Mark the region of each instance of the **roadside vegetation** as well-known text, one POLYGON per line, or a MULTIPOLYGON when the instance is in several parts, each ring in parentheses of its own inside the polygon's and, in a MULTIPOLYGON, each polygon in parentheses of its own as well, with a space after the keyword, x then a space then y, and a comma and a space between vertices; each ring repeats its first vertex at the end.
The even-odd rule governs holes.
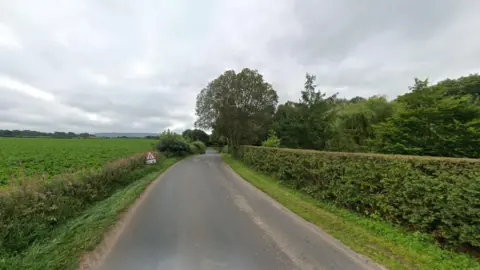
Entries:
MULTIPOLYGON (((206 147, 204 143, 193 136, 186 137, 166 130, 158 136, 158 141, 143 139, 74 139, 64 140, 44 138, 0 138, 7 148, 2 150, 2 155, 11 156, 11 160, 19 163, 23 170, 29 170, 28 174, 18 175, 10 180, 8 185, 3 186, 0 191, 0 269, 71 269, 76 268, 80 254, 93 248, 101 241, 103 233, 115 222, 118 214, 132 203, 141 192, 158 174, 177 161, 188 155, 205 153, 206 147), (157 163, 153 165, 146 165, 146 150, 154 151, 157 163), (54 175, 44 175, 45 172, 65 172, 54 175)), ((2 163, 0 167, 4 172, 9 167, 2 163)))
POLYGON ((86 252, 93 250, 103 239, 103 235, 117 220, 120 214, 126 210, 140 195, 150 183, 158 177, 157 176, 181 158, 160 159, 157 164, 148 166, 135 172, 138 178, 129 184, 117 190, 110 196, 104 200, 100 201, 52 230, 42 239, 36 240, 24 250, 17 253, 3 254, 0 258, 0 269, 16 269, 20 270, 27 269, 37 270, 52 269, 78 269, 80 257, 86 252))
POLYGON ((225 161, 229 164, 231 168, 246 180, 306 220, 318 226, 357 252, 365 255, 392 270, 410 269, 480 269, 480 261, 474 259, 468 255, 440 248, 431 235, 419 232, 413 233, 403 227, 383 221, 373 216, 367 216, 336 206, 332 203, 316 199, 291 187, 285 182, 253 170, 242 162, 233 158, 227 154, 222 154, 225 161))
POLYGON ((240 145, 260 145, 268 136, 269 130, 273 130, 280 141, 280 147, 345 152, 363 152, 410 155, 480 158, 480 75, 471 75, 455 79, 448 79, 433 85, 429 84, 428 79, 415 79, 408 92, 390 101, 384 96, 341 98, 337 92, 329 96, 317 87, 315 75, 307 74, 304 89, 300 91, 300 100, 286 102, 278 106, 278 95, 269 83, 256 70, 244 69, 240 72, 228 71, 209 83, 197 96, 196 113, 198 117, 196 123, 198 127, 212 130, 211 143, 230 146, 234 148, 240 145))
POLYGON ((472 191, 479 189, 478 176, 480 172, 480 159, 466 159, 446 158, 350 153, 328 152, 247 146, 241 146, 234 156, 253 169, 274 177, 285 185, 320 201, 332 203, 337 206, 377 219, 406 227, 413 231, 430 233, 442 246, 459 249, 466 249, 480 245, 480 236, 478 232, 477 207, 478 193, 472 191))
MULTIPOLYGON (((336 93, 328 96, 317 88, 315 76, 308 74, 299 101, 289 101, 278 106, 278 94, 257 70, 244 69, 240 72, 227 71, 212 81, 197 95, 197 127, 213 130, 210 141, 251 168, 277 179, 285 186, 316 202, 341 208, 353 215, 360 215, 372 221, 381 221, 401 227, 407 234, 406 238, 418 235, 426 238, 439 249, 444 248, 447 255, 454 250, 476 256, 480 253, 480 210, 479 206, 480 182, 480 109, 480 76, 475 74, 453 80, 448 79, 431 86, 427 80, 415 78, 413 86, 409 87, 409 92, 390 101, 385 96, 342 98, 336 93)), ((438 269, 447 269, 477 266, 472 259, 454 260, 438 269)), ((426 260, 420 269, 429 263, 436 265, 432 260, 426 260)), ((345 240, 348 234, 341 237, 348 245, 353 241, 345 240)), ((458 255, 463 259, 470 255, 458 255)))
MULTIPOLYGON (((33 179, 24 182, 17 186, 12 186, 0 195, 0 254, 15 254, 23 252, 33 243, 47 237, 54 228, 77 216, 89 207, 113 194, 117 190, 135 181, 149 173, 145 168, 145 154, 139 154, 128 158, 121 159, 106 165, 100 169, 90 169, 70 174, 63 174, 47 180, 39 179, 33 179)), ((166 158, 157 153, 157 162, 162 162, 166 158)))
POLYGON ((167 156, 186 156, 192 154, 204 154, 206 150, 206 146, 203 142, 199 140, 195 141, 190 141, 193 139, 190 137, 185 137, 169 130, 167 130, 160 134, 158 143, 156 149, 161 152, 167 156))

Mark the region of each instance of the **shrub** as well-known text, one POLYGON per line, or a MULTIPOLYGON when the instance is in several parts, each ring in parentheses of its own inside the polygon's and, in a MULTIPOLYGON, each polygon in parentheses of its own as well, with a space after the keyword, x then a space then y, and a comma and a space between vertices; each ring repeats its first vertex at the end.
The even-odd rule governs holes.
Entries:
POLYGON ((201 141, 196 141, 192 143, 193 148, 194 146, 195 151, 194 151, 195 153, 204 154, 206 152, 206 148, 205 144, 201 141))
POLYGON ((187 144, 189 145, 190 153, 193 154, 198 154, 198 149, 191 143, 187 144))
POLYGON ((168 156, 185 156, 192 153, 192 148, 183 136, 167 130, 160 134, 159 138, 159 142, 156 147, 157 150, 163 153, 168 156))
POLYGON ((226 146, 223 146, 220 150, 221 153, 229 153, 229 149, 228 145, 224 145, 226 146))
POLYGON ((480 160, 430 157, 351 153, 340 153, 246 146, 242 146, 234 155, 257 170, 273 176, 288 185, 319 200, 331 201, 337 205, 368 215, 381 217, 385 220, 419 231, 430 232, 441 242, 456 247, 465 246, 476 249, 480 248, 480 160))
MULTIPOLYGON (((14 187, 0 194, 0 253, 18 254, 34 242, 48 235, 56 226, 77 215, 88 206, 97 201, 103 200, 109 196, 118 188, 126 185, 142 177, 152 171, 155 167, 151 166, 145 167, 145 154, 139 154, 129 158, 121 159, 106 165, 101 169, 87 170, 71 174, 59 175, 48 181, 30 181, 34 186, 25 183, 14 187)), ((161 154, 157 154, 157 162, 161 163, 164 158, 161 154)))
POLYGON ((267 147, 273 147, 277 148, 280 146, 281 140, 277 137, 275 132, 274 130, 270 130, 269 133, 267 140, 266 140, 262 142, 262 146, 267 147))

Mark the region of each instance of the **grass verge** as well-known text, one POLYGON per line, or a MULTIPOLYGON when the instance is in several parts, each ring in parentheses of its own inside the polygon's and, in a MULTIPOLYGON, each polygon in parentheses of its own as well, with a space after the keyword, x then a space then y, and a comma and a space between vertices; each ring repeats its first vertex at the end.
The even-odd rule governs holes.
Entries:
POLYGON ((223 158, 231 168, 246 180, 304 219, 320 227, 327 232, 355 251, 368 257, 390 269, 480 269, 480 261, 476 260, 467 254, 462 254, 440 248, 427 234, 409 232, 404 229, 373 218, 365 217, 344 209, 339 208, 327 203, 321 202, 292 189, 281 185, 278 181, 273 178, 254 171, 241 162, 233 159, 230 155, 222 154, 223 158))
POLYGON ((117 219, 119 215, 133 203, 151 182, 155 179, 164 171, 180 159, 170 158, 163 161, 161 164, 153 165, 149 168, 152 172, 127 186, 117 191, 111 196, 88 209, 80 216, 69 221, 53 231, 50 238, 35 243, 29 247, 26 251, 19 255, 5 258, 0 258, 0 269, 36 269, 40 270, 51 269, 74 269, 78 268, 79 259, 81 255, 88 251, 93 250, 103 239, 104 234, 117 219))

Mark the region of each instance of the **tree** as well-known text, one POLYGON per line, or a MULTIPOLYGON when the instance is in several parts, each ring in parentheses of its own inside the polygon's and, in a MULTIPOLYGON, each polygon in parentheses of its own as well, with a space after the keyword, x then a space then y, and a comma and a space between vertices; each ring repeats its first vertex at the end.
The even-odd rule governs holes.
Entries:
POLYGON ((306 80, 304 86, 304 90, 301 91, 301 95, 302 99, 299 102, 310 106, 318 103, 322 101, 325 96, 325 93, 321 93, 321 91, 316 91, 316 89, 317 85, 315 84, 316 78, 316 76, 308 73, 306 73, 306 80))
POLYGON ((169 130, 166 130, 159 135, 159 140, 157 146, 156 144, 156 149, 161 152, 167 156, 184 156, 192 153, 192 148, 183 136, 169 130))
MULTIPOLYGON (((385 96, 338 98, 336 94, 328 96, 318 89, 315 76, 307 73, 300 100, 296 102, 289 101, 274 108, 277 102, 276 92, 256 71, 246 69, 237 74, 233 71, 227 71, 209 84, 197 97, 197 127, 212 129, 211 138, 219 145, 260 144, 261 140, 267 137, 269 129, 273 130, 282 147, 312 149, 333 151, 374 152, 397 154, 466 157, 480 158, 480 76, 475 74, 457 79, 448 79, 430 86, 428 79, 415 79, 409 93, 402 95, 390 102, 385 96)), ((270 134, 269 138, 275 138, 270 134)))
POLYGON ((276 135, 274 130, 269 130, 269 134, 267 139, 266 140, 262 142, 262 146, 267 147, 279 147, 281 142, 279 138, 276 135))
POLYGON ((327 143, 327 149, 330 150, 355 152, 368 150, 367 146, 370 140, 375 138, 375 135, 373 125, 383 122, 392 115, 393 109, 393 105, 383 96, 374 96, 367 99, 364 98, 360 99, 358 97, 353 99, 349 102, 338 106, 335 112, 335 118, 333 122, 333 133, 335 134, 327 143))
POLYGON ((374 150, 385 153, 442 156, 467 157, 480 157, 480 102, 473 91, 465 91, 453 90, 450 86, 455 85, 460 89, 480 89, 480 82, 477 75, 471 75, 475 78, 464 78, 454 81, 441 82, 433 86, 428 86, 428 81, 415 79, 415 84, 411 88, 411 92, 397 98, 395 102, 397 108, 392 117, 385 122, 374 126, 377 138, 373 143, 374 150), (468 81, 468 88, 463 84, 468 81), (477 85, 471 85, 474 81, 477 85))
POLYGON ((219 134, 217 133, 219 132, 214 129, 209 137, 209 142, 210 144, 221 148, 228 143, 225 136, 219 134))
POLYGON ((289 101, 284 104, 279 105, 276 113, 274 117, 274 121, 273 128, 278 136, 281 140, 281 145, 290 148, 299 148, 303 146, 306 139, 306 132, 305 125, 303 122, 301 111, 303 109, 301 104, 289 101))
POLYGON ((186 138, 190 141, 201 141, 206 145, 210 144, 209 143, 209 135, 204 131, 199 129, 195 129, 191 130, 192 129, 186 129, 182 134, 182 136, 186 138))
POLYGON ((336 102, 336 94, 326 98, 326 94, 317 89, 316 81, 316 77, 307 73, 304 88, 301 92, 301 99, 298 103, 290 102, 280 105, 275 116, 275 122, 273 126, 284 146, 291 147, 297 147, 301 148, 322 150, 326 148, 327 142, 332 135, 331 130, 331 121, 334 116, 334 110, 336 102))
POLYGON ((196 112, 198 118, 195 125, 200 128, 214 130, 218 135, 226 137, 229 145, 234 148, 241 144, 255 144, 266 135, 268 126, 271 122, 278 101, 278 97, 276 92, 269 83, 265 82, 262 75, 255 70, 243 69, 239 74, 232 70, 227 71, 211 82, 197 95, 196 112))

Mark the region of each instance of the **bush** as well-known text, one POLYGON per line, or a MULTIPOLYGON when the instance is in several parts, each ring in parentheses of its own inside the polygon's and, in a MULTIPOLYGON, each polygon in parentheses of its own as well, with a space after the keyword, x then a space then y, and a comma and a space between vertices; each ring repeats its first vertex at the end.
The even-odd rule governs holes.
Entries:
POLYGON ((366 215, 378 217, 417 231, 429 232, 439 241, 454 247, 467 247, 480 249, 480 160, 372 154, 350 153, 341 153, 245 146, 243 146, 235 153, 236 157, 257 170, 273 176, 289 186, 320 200, 330 201, 338 205, 366 215))
POLYGON ((262 146, 267 147, 272 147, 276 148, 280 147, 281 140, 277 137, 275 132, 274 130, 270 130, 269 133, 267 140, 266 140, 262 142, 262 146))
POLYGON ((189 154, 193 153, 193 149, 183 136, 182 136, 168 130, 160 134, 159 138, 159 142, 156 147, 157 150, 163 153, 167 156, 171 157, 172 156, 185 156, 189 154))
MULTIPOLYGON (((93 203, 104 199, 111 195, 117 188, 124 186, 142 177, 152 171, 153 166, 145 167, 145 154, 140 154, 123 159, 105 165, 103 169, 87 170, 72 174, 59 175, 48 181, 30 181, 36 185, 23 184, 12 188, 0 194, 0 253, 17 254, 36 241, 48 235, 56 226, 77 215, 87 207, 93 203)), ((164 159, 163 155, 157 154, 157 162, 161 163, 164 159)))
POLYGON ((205 154, 206 150, 206 148, 205 144, 201 141, 196 141, 192 143, 192 145, 194 148, 194 152, 200 154, 205 154))

